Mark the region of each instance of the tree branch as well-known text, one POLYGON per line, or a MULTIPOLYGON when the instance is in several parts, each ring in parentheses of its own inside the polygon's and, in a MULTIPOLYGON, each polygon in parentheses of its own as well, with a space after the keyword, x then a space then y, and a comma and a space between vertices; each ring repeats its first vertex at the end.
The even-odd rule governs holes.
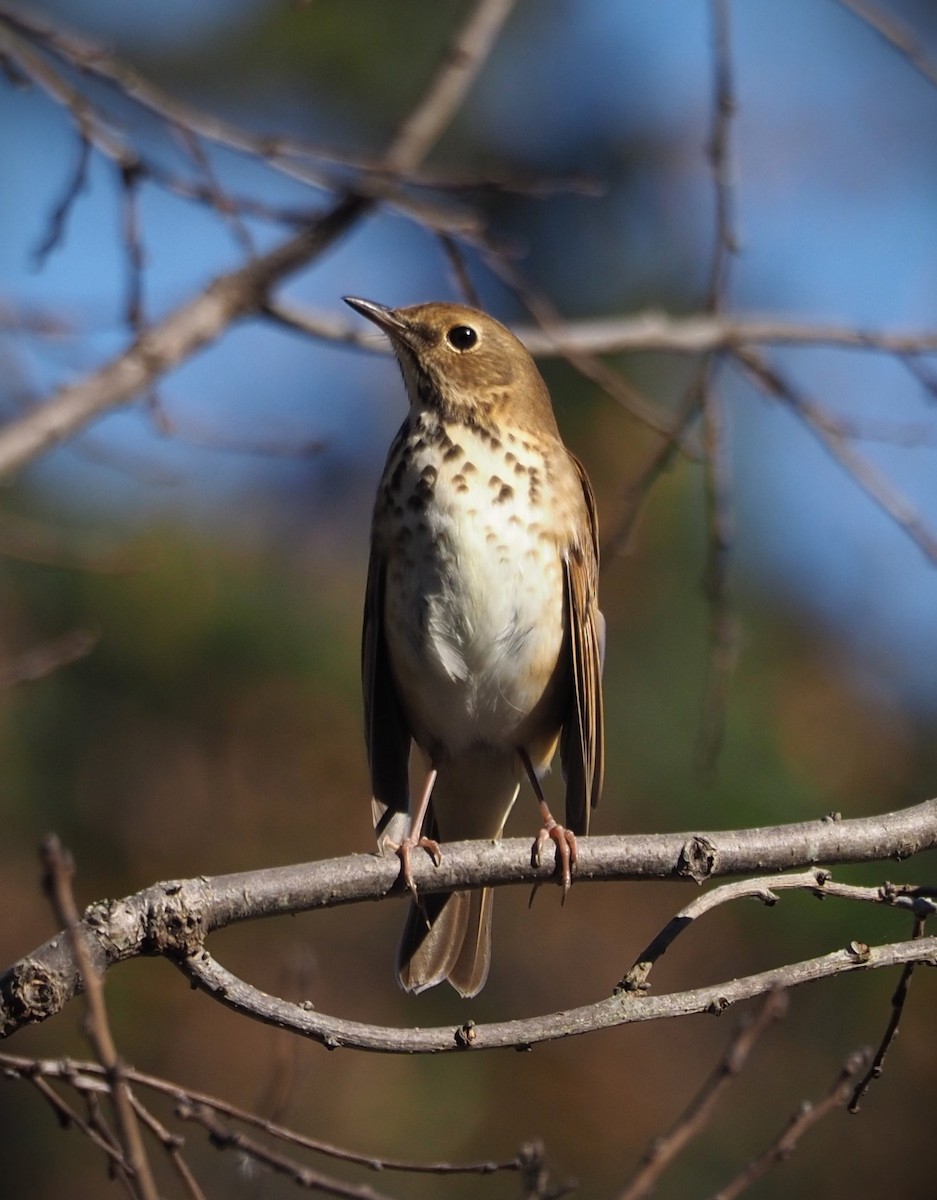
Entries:
POLYGON ((443 60, 421 101, 401 124, 383 164, 384 168, 394 175, 406 174, 421 163, 460 107, 481 66, 487 58, 516 0, 479 0, 467 21, 449 47, 443 60))
MULTIPOLYGON (((157 884, 135 895, 89 906, 80 924, 92 967, 99 972, 134 956, 161 954, 176 962, 198 984, 225 1001, 280 1025, 287 1025, 326 1042, 362 1045, 377 1041, 376 1049, 439 1050, 453 1047, 453 1029, 402 1045, 399 1031, 384 1031, 376 1039, 343 1021, 324 1025, 299 1006, 266 999, 213 963, 203 945, 214 930, 239 922, 400 895, 397 858, 358 855, 322 862, 157 884)), ((577 867, 577 881, 660 879, 706 879, 816 865, 906 858, 937 845, 937 799, 882 816, 846 821, 831 819, 762 829, 582 839, 577 867)), ((0 1037, 9 1035, 26 1024, 42 1021, 60 1011, 80 988, 80 973, 68 940, 59 934, 11 966, 0 979, 0 1037)), ((509 839, 499 843, 471 842, 447 845, 439 868, 423 857, 414 860, 413 873, 419 892, 430 893, 473 887, 557 882, 553 865, 532 866, 528 839, 509 839)), ((668 1006, 623 1010, 620 997, 588 1008, 590 1027, 706 1009, 722 994, 733 1002, 776 986, 778 971, 764 976, 691 993, 668 1006)), ((484 1044, 509 1044, 498 1037, 524 1042, 586 1031, 584 1027, 566 1027, 560 1015, 532 1025, 521 1023, 484 1044)), ((798 968, 782 968, 782 984, 851 969, 856 964, 835 955, 798 968)), ((932 939, 919 939, 902 959, 899 946, 881 949, 870 964, 927 959, 932 952, 932 939)))
POLYGON ((852 1053, 844 1064, 832 1086, 823 1098, 815 1104, 808 1101, 803 1102, 792 1115, 784 1131, 770 1147, 746 1166, 734 1179, 712 1196, 709 1200, 734 1200, 778 1163, 790 1157, 802 1137, 833 1110, 846 1104, 853 1086, 852 1081, 868 1060, 868 1051, 863 1049, 852 1053))
POLYGON ((310 226, 244 267, 219 276, 198 296, 143 332, 127 350, 77 383, 60 388, 47 402, 0 430, 0 480, 5 479, 46 451, 77 433, 93 419, 131 400, 162 374, 176 366, 211 341, 237 319, 258 308, 271 288, 281 279, 321 254, 362 215, 371 202, 353 195, 338 202, 310 226))
MULTIPOLYGON (((898 1034, 900 1021, 903 1013, 916 963, 910 962, 905 965, 897 987, 891 1001, 892 1011, 885 1033, 865 1075, 853 1091, 847 1110, 854 1115, 860 1110, 860 1103, 874 1080, 880 1078, 884 1070, 884 1063, 889 1050, 898 1034)), ((921 938, 924 934, 926 917, 935 911, 933 903, 929 913, 918 911, 915 918, 914 938, 921 938)))
POLYGON ((624 991, 590 1004, 542 1016, 477 1025, 472 1019, 459 1026, 405 1029, 373 1025, 318 1013, 310 1004, 297 1005, 267 994, 242 981, 204 951, 175 962, 191 982, 234 1011, 315 1040, 330 1049, 349 1048, 384 1053, 432 1053, 501 1048, 521 1048, 627 1024, 699 1014, 721 1015, 726 1009, 744 1000, 856 970, 875 969, 914 962, 937 966, 937 936, 873 947, 857 943, 825 955, 706 987, 656 996, 624 991))
POLYGON ((43 844, 42 854, 46 875, 46 884, 57 918, 65 924, 68 944, 76 965, 88 1007, 87 1034, 104 1072, 113 1105, 122 1157, 119 1165, 132 1195, 140 1200, 158 1200, 159 1195, 153 1172, 144 1148, 136 1112, 112 1034, 104 1000, 102 977, 92 963, 86 945, 72 891, 73 865, 56 837, 51 837, 43 844))
POLYGON ((640 954, 619 986, 629 990, 644 990, 651 970, 680 934, 686 931, 694 922, 720 905, 742 898, 756 898, 769 907, 779 902, 778 892, 793 890, 810 891, 819 899, 831 896, 903 908, 912 911, 919 921, 935 912, 935 904, 926 895, 927 889, 886 884, 878 888, 854 886, 833 881, 828 870, 814 868, 803 873, 747 879, 710 890, 692 902, 673 917, 664 928, 640 954))
POLYGON ((692 1140, 706 1128, 723 1093, 742 1072, 758 1040, 772 1024, 786 1016, 788 1004, 786 992, 769 992, 756 1017, 747 1014, 716 1067, 670 1130, 653 1140, 634 1176, 617 1196, 615 1200, 639 1200, 652 1195, 661 1176, 692 1140))
MULTIPOLYGON (((441 68, 393 138, 381 164, 382 181, 339 198, 328 211, 268 253, 250 261, 245 267, 217 277, 203 293, 139 335, 127 350, 78 383, 60 388, 46 403, 0 431, 0 480, 7 479, 24 465, 81 430, 90 420, 134 398, 163 374, 215 338, 235 320, 263 307, 273 287, 284 277, 315 259, 393 187, 396 176, 418 166, 455 114, 492 47, 514 0, 479 0, 458 33, 441 68)), ((54 72, 44 72, 56 98, 81 119, 82 136, 94 142, 103 126, 90 123, 90 105, 75 89, 55 92, 54 72)), ((0 31, 21 52, 11 27, 14 14, 0 10, 9 25, 0 31)), ((26 46, 25 50, 34 73, 44 71, 44 61, 26 46)), ((105 151, 123 164, 120 144, 108 142, 105 151)))
MULTIPOLYGON (((634 315, 563 320, 553 319, 548 330, 535 325, 511 326, 530 352, 540 358, 562 357, 571 351, 595 354, 642 352, 696 354, 754 344, 811 347, 819 346, 898 355, 937 354, 937 332, 931 330, 897 331, 798 321, 768 315, 752 316, 704 313, 678 317, 652 310, 634 315)), ((342 318, 294 303, 277 305, 276 315, 292 328, 315 337, 345 343, 379 354, 391 355, 387 345, 368 338, 342 318)))
POLYGON ((894 487, 885 473, 852 446, 852 432, 843 428, 843 423, 806 394, 794 386, 789 379, 754 350, 737 348, 733 357, 762 391, 785 404, 795 413, 831 456, 869 497, 918 547, 932 565, 937 565, 937 532, 929 526, 922 515, 906 496, 894 487))
POLYGON ((880 38, 891 46, 917 71, 931 84, 937 86, 937 64, 926 52, 922 43, 911 34, 902 24, 883 9, 865 0, 839 0, 840 5, 855 16, 877 34, 880 38))
POLYGON ((234 1150, 245 1159, 258 1163, 273 1173, 285 1176, 298 1186, 320 1194, 351 1200, 391 1200, 390 1196, 367 1185, 344 1182, 307 1166, 285 1154, 236 1129, 230 1127, 208 1108, 183 1104, 176 1109, 180 1119, 196 1122, 208 1132, 211 1144, 220 1150, 234 1150))
MULTIPOLYGON (((709 615, 709 646, 703 696, 699 757, 704 773, 711 777, 723 743, 729 692, 738 653, 737 624, 730 590, 729 569, 735 526, 726 405, 717 387, 718 359, 714 352, 708 352, 700 365, 697 379, 690 383, 682 409, 698 395, 702 427, 704 511, 707 528, 707 549, 703 588, 709 615)), ((706 300, 706 309, 715 317, 727 310, 732 263, 740 245, 736 229, 733 166, 732 128, 736 107, 730 14, 727 0, 710 0, 713 70, 712 124, 708 152, 712 179, 714 210, 713 250, 706 300)))
MULTIPOLYGON (((245 1125, 272 1138, 329 1158, 381 1172, 445 1175, 465 1174, 484 1175, 521 1170, 524 1148, 510 1160, 489 1159, 461 1162, 408 1160, 388 1157, 364 1151, 359 1152, 303 1134, 224 1099, 127 1066, 124 1070, 126 1079, 137 1088, 153 1091, 180 1105, 211 1110, 226 1120, 245 1125)), ((80 1094, 106 1089, 105 1073, 100 1063, 59 1057, 54 1059, 37 1059, 0 1053, 0 1069, 7 1075, 33 1082, 55 1080, 72 1087, 80 1094)), ((75 1111, 69 1108, 62 1114, 68 1121, 76 1118, 75 1111)), ((60 1106, 64 1103, 53 1093, 60 1106)))
MULTIPOLYGON (((467 1161, 407 1160, 356 1150, 306 1135, 221 1098, 127 1066, 123 1076, 139 1093, 153 1092, 172 1101, 177 1119, 193 1120, 211 1133, 216 1129, 219 1134, 218 1148, 238 1147, 247 1156, 264 1159, 251 1153, 254 1146, 266 1147, 266 1140, 282 1143, 295 1152, 309 1153, 383 1174, 388 1172, 419 1175, 488 1177, 509 1172, 524 1177, 537 1168, 545 1173, 542 1146, 536 1143, 523 1144, 511 1158, 467 1161), (264 1143, 252 1137, 240 1141, 230 1135, 241 1125, 265 1138, 264 1143), (204 1114, 211 1114, 212 1120, 205 1121, 204 1114)), ((0 1054, 0 1070, 6 1078, 23 1080, 34 1086, 63 1124, 76 1127, 115 1163, 121 1162, 121 1152, 52 1088, 52 1081, 71 1090, 87 1104, 107 1092, 106 1072, 100 1063, 66 1058, 42 1059, 0 1054)), ((167 1128, 134 1096, 138 1117, 162 1144, 191 1200, 206 1200, 181 1154, 182 1139, 167 1128)), ((302 1177, 305 1167, 300 1159, 281 1154, 279 1164, 302 1184, 315 1178, 327 1184, 339 1182, 318 1172, 302 1177)))

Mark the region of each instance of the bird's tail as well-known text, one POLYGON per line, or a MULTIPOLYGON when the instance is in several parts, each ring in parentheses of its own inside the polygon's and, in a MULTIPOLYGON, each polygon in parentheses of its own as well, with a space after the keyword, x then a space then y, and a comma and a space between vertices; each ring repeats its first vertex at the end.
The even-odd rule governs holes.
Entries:
POLYGON ((493 890, 486 889, 431 895, 411 905, 398 952, 397 973, 402 987, 407 991, 420 992, 446 980, 465 998, 475 996, 485 984, 490 964, 493 890))
MULTIPOLYGON (((419 992, 447 980, 465 998, 474 996, 484 987, 490 967, 493 890, 486 889, 427 895, 411 905, 398 953, 397 972, 401 985, 406 991, 419 992)), ((498 840, 518 792, 517 765, 513 755, 497 754, 480 748, 470 755, 461 757, 457 768, 441 768, 432 795, 428 817, 429 835, 448 841, 468 839, 498 840)))

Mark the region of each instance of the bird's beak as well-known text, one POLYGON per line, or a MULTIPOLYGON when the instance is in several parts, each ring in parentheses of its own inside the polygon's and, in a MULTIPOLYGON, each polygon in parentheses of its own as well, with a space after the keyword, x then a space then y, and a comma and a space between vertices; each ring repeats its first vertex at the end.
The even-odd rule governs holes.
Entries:
POLYGON ((409 332, 410 328, 397 314, 395 310, 387 306, 365 299, 345 295, 344 302, 375 324, 389 336, 399 338, 404 337, 409 332))

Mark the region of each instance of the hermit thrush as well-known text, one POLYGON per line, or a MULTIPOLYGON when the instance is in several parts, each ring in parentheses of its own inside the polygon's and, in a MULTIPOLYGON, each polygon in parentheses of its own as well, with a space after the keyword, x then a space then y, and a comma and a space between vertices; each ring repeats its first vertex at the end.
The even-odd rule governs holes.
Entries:
POLYGON ((546 386, 524 345, 496 320, 472 308, 440 303, 396 309, 348 296, 345 301, 387 334, 400 365, 409 398, 409 412, 389 451, 374 509, 364 620, 362 665, 367 744, 378 845, 399 853, 404 881, 414 894, 398 957, 398 976, 404 989, 418 992, 446 979, 466 998, 480 992, 489 971, 492 894, 487 889, 416 898, 410 867, 411 850, 422 845, 438 860, 440 840, 499 839, 525 772, 538 799, 543 821, 533 854, 552 839, 566 888, 577 856, 575 834, 585 833, 603 784, 602 670, 605 624, 597 606, 598 547, 594 498, 583 468, 561 441, 546 386), (566 828, 554 821, 539 785, 559 743, 566 784, 566 828), (412 743, 426 772, 421 790, 412 803, 407 774, 412 743))

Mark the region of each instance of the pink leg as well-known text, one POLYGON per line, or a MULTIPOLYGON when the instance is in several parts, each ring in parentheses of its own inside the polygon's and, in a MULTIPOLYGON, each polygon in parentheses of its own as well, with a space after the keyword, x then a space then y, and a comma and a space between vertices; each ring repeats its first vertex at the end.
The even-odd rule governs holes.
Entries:
POLYGON ((518 752, 538 801, 543 823, 532 848, 532 862, 539 867, 543 847, 548 840, 553 841, 556 847, 556 860, 562 874, 564 900, 571 885, 572 879, 572 870, 577 860, 577 841, 574 832, 559 824, 552 815, 543 793, 540 783, 526 750, 519 747, 518 752))
POLYGON ((401 861, 401 878, 416 902, 418 899, 417 890, 413 879, 411 865, 411 853, 414 848, 425 848, 437 867, 442 859, 438 843, 433 839, 423 836, 421 832, 437 776, 437 770, 434 768, 429 771, 419 803, 411 821, 409 832, 402 842, 393 847, 401 861))

